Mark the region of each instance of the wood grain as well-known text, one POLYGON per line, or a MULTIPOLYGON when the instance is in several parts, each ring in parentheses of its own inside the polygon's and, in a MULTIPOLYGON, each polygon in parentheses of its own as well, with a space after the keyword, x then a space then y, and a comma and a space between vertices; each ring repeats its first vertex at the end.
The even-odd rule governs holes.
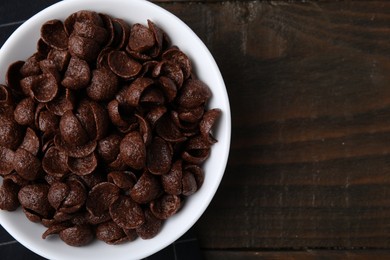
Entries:
MULTIPOLYGON (((376 250, 390 248, 390 29, 390 3, 386 1, 314 1, 310 2, 290 1, 229 1, 217 0, 177 1, 155 0, 157 4, 174 13, 191 27, 205 43, 214 56, 223 74, 231 102, 233 127, 231 152, 225 176, 215 198, 196 226, 200 243, 206 259, 364 259, 368 258, 385 259, 390 256, 389 250, 376 250)), ((38 11, 29 5, 22 5, 22 1, 16 0, 11 3, 5 0, 0 3, 0 43, 4 41, 19 23, 38 11), (12 10, 6 17, 4 11, 12 10)), ((45 6, 57 1, 44 0, 45 6)))
MULTIPOLYGON (((224 77, 232 108, 232 144, 228 166, 220 188, 210 206, 197 225, 201 246, 205 249, 267 249, 344 248, 348 249, 365 248, 390 248, 390 51, 390 3, 384 1, 322 2, 250 2, 158 3, 178 15, 200 36, 215 57, 224 77)), ((213 253, 209 257, 226 256, 213 253)))
POLYGON ((267 260, 313 260, 317 259, 330 260, 343 260, 347 259, 360 260, 371 259, 384 260, 389 258, 390 252, 386 250, 372 250, 368 251, 358 250, 351 251, 337 250, 306 250, 304 251, 206 251, 204 254, 205 259, 214 259, 235 260, 239 260, 243 259, 248 260, 260 259, 267 260))

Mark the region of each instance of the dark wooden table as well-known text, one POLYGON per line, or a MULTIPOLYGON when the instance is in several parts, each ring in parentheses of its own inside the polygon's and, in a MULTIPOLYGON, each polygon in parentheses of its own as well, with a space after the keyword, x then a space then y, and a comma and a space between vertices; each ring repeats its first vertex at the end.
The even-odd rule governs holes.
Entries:
POLYGON ((232 141, 230 157, 224 178, 215 199, 196 226, 201 247, 207 259, 243 259, 262 257, 272 259, 329 257, 329 259, 351 257, 390 257, 390 216, 390 3, 385 1, 320 1, 272 1, 181 1, 158 3, 185 21, 206 43, 219 65, 225 80, 232 108, 232 141))
MULTIPOLYGON (((266 1, 221 1, 217 0, 177 1, 153 1, 175 14, 190 26, 206 44, 215 58, 224 77, 232 108, 232 141, 230 157, 222 183, 212 203, 195 227, 200 246, 206 259, 303 259, 322 258, 326 259, 385 258, 390 256, 390 2, 384 1, 266 1)), ((25 20, 38 10, 27 8, 25 20)), ((19 24, 11 25, 6 28, 11 33, 19 24)), ((0 10, 0 17, 11 8, 0 10)), ((57 1, 44 0, 46 5, 57 1)), ((1 40, 9 36, 5 32, 1 40)))

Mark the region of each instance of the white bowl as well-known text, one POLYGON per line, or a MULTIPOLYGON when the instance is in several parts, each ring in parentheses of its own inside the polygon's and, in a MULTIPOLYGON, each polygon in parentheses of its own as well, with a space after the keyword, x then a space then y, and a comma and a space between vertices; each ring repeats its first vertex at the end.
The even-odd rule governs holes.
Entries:
POLYGON ((179 46, 191 59, 197 76, 211 88, 213 96, 209 103, 209 108, 220 108, 223 112, 218 124, 218 128, 215 134, 219 142, 212 146, 211 156, 204 165, 205 175, 205 181, 200 190, 188 198, 183 208, 175 215, 165 222, 161 231, 156 237, 148 240, 143 240, 139 238, 134 241, 120 245, 108 245, 100 241, 96 241, 89 245, 80 248, 68 246, 59 239, 40 239, 45 229, 42 225, 28 221, 20 209, 15 212, 0 211, 0 223, 15 239, 34 252, 49 259, 84 259, 104 260, 109 259, 140 259, 157 252, 172 243, 190 229, 206 209, 213 197, 224 173, 228 157, 230 145, 231 125, 229 101, 223 79, 215 61, 206 47, 193 31, 177 17, 155 4, 141 0, 66 0, 53 5, 40 12, 21 25, 9 38, 0 50, 0 84, 5 82, 5 72, 10 64, 18 60, 24 60, 35 52, 40 33, 40 27, 46 21, 52 19, 64 19, 70 14, 79 10, 86 9, 105 13, 125 20, 130 23, 138 22, 146 24, 147 19, 150 19, 163 29, 170 37, 173 44, 179 46))

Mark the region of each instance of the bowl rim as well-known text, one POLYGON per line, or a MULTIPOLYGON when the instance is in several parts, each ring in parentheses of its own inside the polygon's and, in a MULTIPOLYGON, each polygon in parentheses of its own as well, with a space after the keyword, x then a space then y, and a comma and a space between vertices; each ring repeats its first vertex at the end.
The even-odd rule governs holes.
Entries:
MULTIPOLYGON (((218 150, 222 152, 218 155, 219 167, 220 173, 208 187, 209 192, 204 195, 202 203, 198 205, 197 209, 188 221, 184 222, 185 227, 181 227, 180 231, 175 231, 173 235, 169 234, 167 239, 160 239, 157 246, 153 245, 151 249, 146 252, 140 252, 133 257, 137 258, 143 258, 155 253, 166 247, 182 236, 186 232, 196 223, 209 205, 219 186, 225 171, 229 155, 231 138, 231 114, 229 100, 225 84, 220 71, 214 58, 206 46, 198 36, 194 33, 192 29, 176 16, 165 9, 153 3, 143 0, 133 0, 127 2, 123 0, 106 1, 113 5, 118 4, 140 6, 160 12, 162 16, 168 17, 179 27, 187 31, 193 39, 193 44, 202 49, 211 68, 211 72, 215 78, 214 80, 219 83, 220 93, 220 97, 223 101, 224 106, 222 115, 223 117, 218 127, 223 129, 222 135, 223 141, 218 144, 223 146, 218 150)), ((33 26, 44 17, 49 16, 53 11, 72 6, 87 6, 90 4, 102 4, 107 0, 66 0, 54 4, 42 10, 30 18, 18 27, 6 41, 0 49, 0 67, 5 63, 10 64, 1 60, 6 55, 7 51, 12 49, 12 44, 29 30, 33 26)), ((52 254, 48 252, 43 248, 32 243, 31 238, 29 238, 21 232, 20 227, 13 226, 9 220, 10 216, 13 212, 0 211, 0 223, 13 237, 30 250, 44 257, 51 259, 67 259, 66 257, 52 254)), ((96 6, 84 9, 96 10, 96 6)), ((4 81, 3 75, 0 75, 0 82, 4 81)), ((200 190, 192 196, 199 196, 200 190)), ((123 245, 117 245, 113 247, 121 248, 123 245)), ((171 222, 175 218, 178 216, 172 216, 171 222)), ((79 248, 68 248, 74 250, 79 248)), ((86 259, 84 255, 80 258, 86 259)), ((211 148, 213 154, 214 147, 211 148)), ((129 256, 129 258, 122 259, 129 259, 133 256, 129 256)), ((221 140, 218 134, 219 142, 221 140)), ((32 42, 37 42, 33 39, 32 42)))

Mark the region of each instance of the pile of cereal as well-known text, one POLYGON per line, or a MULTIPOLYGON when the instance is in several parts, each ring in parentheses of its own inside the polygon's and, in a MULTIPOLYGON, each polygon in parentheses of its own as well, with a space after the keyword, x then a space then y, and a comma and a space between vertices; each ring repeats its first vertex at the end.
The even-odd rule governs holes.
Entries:
POLYGON ((129 25, 121 19, 104 14, 84 10, 72 14, 63 22, 59 20, 47 21, 41 28, 41 37, 37 44, 37 51, 25 61, 18 61, 10 65, 6 75, 6 85, 0 85, 0 175, 4 178, 0 191, 0 209, 12 211, 21 206, 26 216, 30 221, 42 223, 47 228, 42 237, 58 234, 63 241, 72 246, 82 246, 91 242, 95 237, 109 244, 117 244, 137 238, 149 239, 155 236, 160 230, 164 220, 176 213, 181 207, 185 198, 196 192, 203 183, 204 175, 201 165, 209 156, 211 145, 216 142, 210 131, 221 113, 219 109, 206 109, 211 95, 210 89, 193 75, 190 60, 178 47, 170 45, 169 37, 149 19, 147 25, 137 24, 129 25))

